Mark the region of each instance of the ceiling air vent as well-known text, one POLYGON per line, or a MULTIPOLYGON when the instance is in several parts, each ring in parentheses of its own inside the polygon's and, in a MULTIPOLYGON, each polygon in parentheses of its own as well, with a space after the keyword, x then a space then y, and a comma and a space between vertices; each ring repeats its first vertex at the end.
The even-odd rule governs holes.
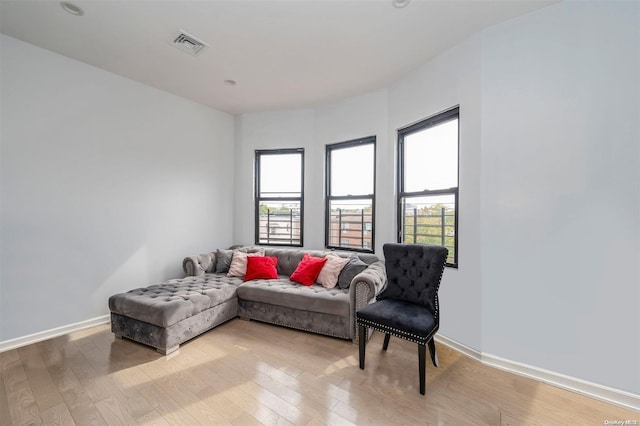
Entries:
POLYGON ((189 53, 195 56, 208 46, 206 43, 185 32, 180 29, 180 33, 174 39, 172 43, 175 47, 179 49, 189 53))

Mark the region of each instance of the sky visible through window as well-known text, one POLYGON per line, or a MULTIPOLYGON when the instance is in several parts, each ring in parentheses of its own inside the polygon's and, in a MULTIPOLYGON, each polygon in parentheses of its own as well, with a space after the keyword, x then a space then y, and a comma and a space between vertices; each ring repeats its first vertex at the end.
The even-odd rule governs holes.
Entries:
POLYGON ((452 120, 442 124, 407 135, 404 140, 404 192, 414 192, 429 190, 448 189, 458 186, 458 120, 452 120))
POLYGON ((295 153, 291 154, 262 155, 260 159, 260 195, 266 197, 299 197, 301 193, 301 154, 295 153))
POLYGON ((359 195, 370 195, 374 193, 374 144, 367 144, 358 146, 341 149, 334 149, 331 153, 331 195, 336 196, 359 195))
MULTIPOLYGON (((453 120, 406 136, 404 142, 405 155, 404 180, 404 192, 414 192, 428 190, 446 189, 458 186, 458 120, 453 120)), ((374 145, 369 144, 358 147, 334 150, 332 154, 332 178, 331 185, 332 195, 368 195, 373 193, 373 175, 374 171, 373 156, 374 145)), ((281 154, 261 156, 261 192, 263 196, 299 196, 301 190, 300 183, 301 169, 300 154, 281 154)), ((430 202, 438 202, 432 196, 430 202)), ((382 161, 392 161, 392 158, 386 159, 382 161)), ((444 197, 443 201, 448 201, 448 197, 444 197)))

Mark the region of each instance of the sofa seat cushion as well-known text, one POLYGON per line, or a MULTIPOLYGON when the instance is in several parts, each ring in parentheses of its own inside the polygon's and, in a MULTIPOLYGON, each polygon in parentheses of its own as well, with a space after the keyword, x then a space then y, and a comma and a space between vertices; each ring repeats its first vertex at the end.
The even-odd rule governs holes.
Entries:
POLYGON ((112 312, 162 327, 168 327, 180 321, 202 312, 207 309, 217 306, 237 296, 237 289, 242 282, 242 278, 232 278, 217 274, 205 274, 197 277, 192 276, 181 279, 170 280, 163 283, 143 288, 134 289, 126 293, 117 294, 109 298, 109 307, 112 312))
POLYGON ((350 312, 349 295, 348 291, 336 288, 328 289, 316 284, 305 286, 292 282, 285 276, 279 276, 278 280, 254 280, 245 282, 238 289, 238 297, 243 300, 267 303, 272 305, 348 317, 350 312))

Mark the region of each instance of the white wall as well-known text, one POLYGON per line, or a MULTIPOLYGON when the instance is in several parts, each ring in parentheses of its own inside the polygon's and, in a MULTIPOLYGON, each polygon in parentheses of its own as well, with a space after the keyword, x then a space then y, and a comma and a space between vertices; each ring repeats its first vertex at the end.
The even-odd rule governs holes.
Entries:
MULTIPOLYGON (((391 208, 382 208, 381 206, 391 206, 394 202, 394 181, 385 178, 389 173, 393 173, 393 168, 389 169, 393 158, 393 146, 388 137, 388 91, 385 89, 350 98, 343 101, 317 108, 315 112, 315 142, 316 152, 321 161, 314 160, 322 167, 321 172, 309 183, 322 191, 319 195, 324 203, 325 167, 326 145, 371 136, 376 136, 376 204, 375 245, 374 250, 377 254, 382 255, 382 243, 393 238, 393 230, 388 226, 394 219, 391 208)), ((314 234, 313 248, 324 247, 325 241, 325 235, 324 226, 319 226, 314 234)), ((318 223, 324 224, 324 204, 318 212, 318 223)), ((316 201, 316 205, 321 204, 316 201)))
POLYGON ((639 152, 640 4, 636 2, 565 2, 485 30, 482 42, 482 269, 483 351, 615 388, 640 393, 640 319, 638 307, 640 280, 637 265, 640 242, 639 152))
MULTIPOLYGON (((381 90, 313 109, 307 109, 243 114, 237 118, 236 147, 236 177, 237 185, 235 239, 242 244, 254 244, 254 150, 260 149, 305 148, 305 185, 304 248, 315 249, 324 247, 324 191, 325 145, 370 136, 377 136, 377 161, 384 169, 388 153, 387 124, 387 90, 381 90)), ((390 183, 378 179, 377 195, 379 204, 388 202, 393 195, 390 183)), ((381 253, 382 241, 385 241, 384 231, 381 238, 376 228, 377 251, 381 253)), ((389 220, 387 209, 376 217, 377 224, 389 220)))
POLYGON ((313 202, 320 196, 314 188, 309 189, 309 180, 318 173, 322 173, 321 167, 314 163, 313 159, 316 155, 313 144, 313 110, 309 109, 245 114, 236 118, 237 135, 236 140, 236 163, 234 243, 239 244, 251 245, 255 243, 254 211, 254 171, 255 149, 305 148, 305 193, 304 242, 305 247, 309 246, 317 216, 313 211, 316 206, 313 202))
POLYGON ((203 252, 232 243, 234 118, 228 115, 2 35, 1 92, 2 109, 1 152, 1 259, 0 342, 108 314, 107 299, 111 294, 181 275, 181 262, 185 255, 203 252))
MULTIPOLYGON (((389 93, 389 137, 395 147, 397 136, 397 129, 460 104, 459 167, 459 222, 458 226, 459 244, 458 257, 459 269, 446 268, 439 295, 441 307, 441 333, 476 350, 481 350, 481 279, 480 275, 482 256, 480 245, 481 228, 480 223, 480 109, 481 105, 480 92, 480 36, 475 36, 451 49, 391 86, 389 93)), ((387 175, 387 179, 393 179, 393 175, 387 175)))
MULTIPOLYGON (((323 228, 309 223, 322 224, 324 144, 377 133, 378 141, 376 251, 380 256, 382 243, 395 240, 395 149, 396 129, 458 104, 461 118, 460 167, 459 269, 446 269, 441 290, 442 320, 440 333, 479 352, 629 392, 640 394, 640 269, 640 172, 640 93, 639 4, 635 2, 564 2, 491 28, 463 42, 383 90, 311 110, 247 114, 239 118, 242 131, 237 135, 236 173, 252 177, 252 157, 254 148, 305 147, 307 168, 306 209, 315 212, 306 218, 305 247, 323 247, 323 228), (606 227, 606 232, 592 232, 594 227, 606 227)), ((236 205, 236 235, 245 243, 253 241, 252 184, 251 178, 238 189, 245 201, 236 205)))

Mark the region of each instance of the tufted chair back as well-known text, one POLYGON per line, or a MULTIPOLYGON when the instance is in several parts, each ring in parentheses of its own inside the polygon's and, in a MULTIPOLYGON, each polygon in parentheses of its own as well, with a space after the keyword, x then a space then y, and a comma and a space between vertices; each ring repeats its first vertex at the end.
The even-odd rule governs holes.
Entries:
POLYGON ((400 300, 424 306, 432 313, 437 321, 438 311, 438 291, 448 252, 447 248, 440 246, 413 244, 386 243, 383 247, 387 277, 387 285, 379 295, 377 300, 390 299, 400 300))

